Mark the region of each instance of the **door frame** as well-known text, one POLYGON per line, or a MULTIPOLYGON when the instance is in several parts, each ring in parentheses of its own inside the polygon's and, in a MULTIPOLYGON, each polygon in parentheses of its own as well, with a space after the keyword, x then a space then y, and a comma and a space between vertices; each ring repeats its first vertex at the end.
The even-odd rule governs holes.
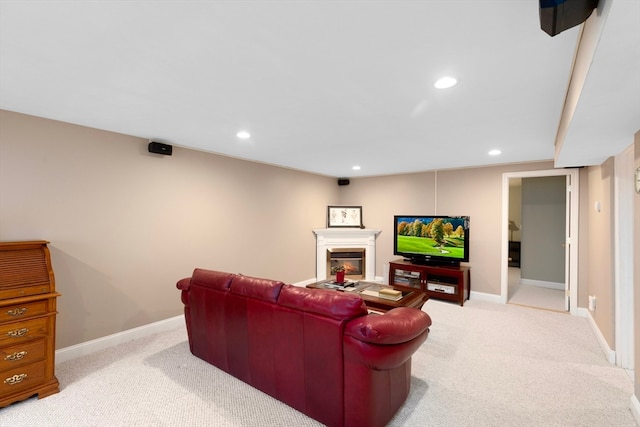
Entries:
POLYGON ((578 304, 578 241, 579 219, 579 169, 569 168, 565 169, 541 170, 504 173, 502 177, 502 230, 501 271, 501 289, 500 302, 506 304, 508 300, 508 276, 509 202, 509 180, 513 178, 523 178, 557 176, 567 176, 567 197, 566 201, 567 213, 567 230, 565 258, 565 298, 568 298, 568 311, 572 314, 577 314, 578 304))
POLYGON ((633 144, 614 158, 615 165, 614 192, 614 251, 616 255, 614 259, 615 327, 615 345, 616 365, 626 369, 634 370, 634 324, 633 253, 633 230, 624 232, 621 230, 629 230, 629 223, 633 227, 638 226, 633 223, 634 210, 633 205, 633 193, 634 154, 633 144))

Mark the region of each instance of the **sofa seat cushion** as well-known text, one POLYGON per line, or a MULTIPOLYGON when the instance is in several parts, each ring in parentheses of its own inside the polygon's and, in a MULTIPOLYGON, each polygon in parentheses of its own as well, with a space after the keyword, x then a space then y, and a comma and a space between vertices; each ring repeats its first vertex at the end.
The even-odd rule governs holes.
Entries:
POLYGON ((400 307, 389 311, 383 315, 369 316, 362 318, 355 319, 347 324, 345 331, 345 335, 353 337, 365 342, 382 345, 403 343, 413 339, 429 329, 431 325, 431 319, 429 315, 415 308, 400 307))
POLYGON ((279 305, 321 315, 338 320, 350 319, 367 314, 367 309, 363 300, 357 295, 339 292, 333 290, 311 289, 293 286, 294 285, 284 285, 278 300, 279 305))

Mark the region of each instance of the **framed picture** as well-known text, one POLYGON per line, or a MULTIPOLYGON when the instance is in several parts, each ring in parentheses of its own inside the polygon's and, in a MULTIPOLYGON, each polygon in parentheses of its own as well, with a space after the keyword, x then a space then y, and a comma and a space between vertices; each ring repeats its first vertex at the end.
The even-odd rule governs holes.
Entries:
POLYGON ((328 206, 328 214, 327 219, 329 228, 336 227, 342 227, 363 228, 362 217, 362 206, 328 206))

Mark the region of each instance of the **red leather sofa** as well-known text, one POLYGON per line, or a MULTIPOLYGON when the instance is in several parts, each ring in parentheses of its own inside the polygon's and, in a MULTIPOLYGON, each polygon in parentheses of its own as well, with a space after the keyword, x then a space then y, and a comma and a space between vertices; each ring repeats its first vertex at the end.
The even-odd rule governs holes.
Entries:
POLYGON ((196 268, 191 277, 180 280, 177 284, 184 305, 190 350, 196 356, 328 426, 383 426, 389 422, 408 396, 411 378, 411 356, 427 338, 432 319, 425 313, 414 308, 396 308, 383 315, 368 314, 365 304, 359 296, 330 290, 309 289, 285 284, 276 281, 196 268))

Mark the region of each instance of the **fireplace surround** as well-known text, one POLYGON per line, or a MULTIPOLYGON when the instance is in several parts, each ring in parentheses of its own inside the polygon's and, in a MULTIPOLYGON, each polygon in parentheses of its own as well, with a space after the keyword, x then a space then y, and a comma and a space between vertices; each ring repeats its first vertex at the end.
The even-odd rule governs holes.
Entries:
MULTIPOLYGON (((330 277, 330 259, 329 254, 334 253, 339 254, 347 252, 354 252, 359 249, 364 250, 362 263, 364 266, 362 274, 358 275, 358 279, 369 281, 375 281, 376 247, 376 239, 381 230, 352 228, 347 229, 343 228, 328 228, 324 229, 314 229, 313 231, 316 236, 317 247, 316 250, 316 280, 324 280, 330 277)), ((347 274, 347 278, 357 279, 355 277, 350 277, 347 274)))

